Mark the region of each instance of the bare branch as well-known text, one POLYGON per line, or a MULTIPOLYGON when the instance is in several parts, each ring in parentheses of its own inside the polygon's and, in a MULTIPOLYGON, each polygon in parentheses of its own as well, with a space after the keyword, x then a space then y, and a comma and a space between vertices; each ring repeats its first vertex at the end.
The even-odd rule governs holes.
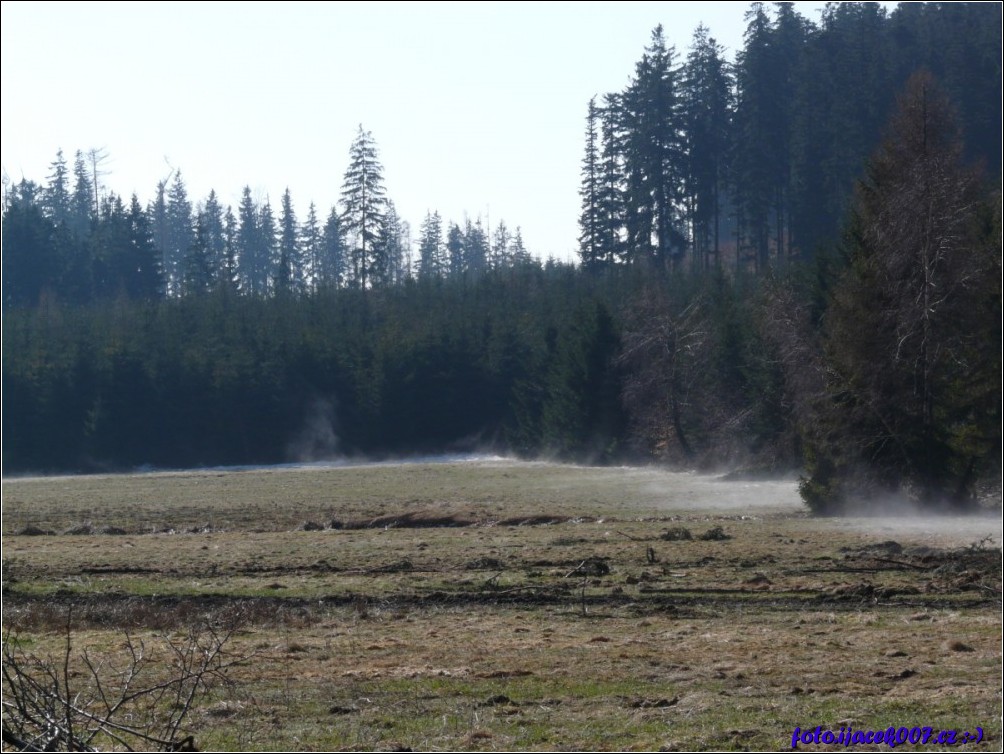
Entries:
POLYGON ((199 701, 219 684, 231 684, 228 671, 249 657, 231 654, 226 647, 242 623, 239 615, 227 617, 222 628, 207 621, 193 626, 181 637, 163 636, 171 671, 164 679, 164 664, 152 661, 143 642, 125 634, 126 663, 118 668, 110 661, 99 661, 87 647, 75 655, 73 648, 71 617, 68 613, 64 648, 56 662, 25 651, 16 634, 4 633, 2 652, 3 718, 3 739, 6 744, 24 751, 92 751, 101 740, 120 749, 174 751, 195 746, 191 736, 184 736, 181 729, 199 701), (72 669, 78 661, 87 671, 81 675, 72 669))

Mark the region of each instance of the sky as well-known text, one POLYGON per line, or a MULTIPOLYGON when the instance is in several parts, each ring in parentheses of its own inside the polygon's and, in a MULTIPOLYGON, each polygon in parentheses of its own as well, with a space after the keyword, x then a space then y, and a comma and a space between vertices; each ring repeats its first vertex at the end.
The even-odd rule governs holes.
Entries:
MULTIPOLYGON (((135 192, 146 205, 159 182, 180 171, 193 203, 203 201, 211 189, 235 209, 246 184, 258 200, 269 199, 276 212, 287 186, 301 222, 312 200, 322 221, 339 198, 350 146, 360 126, 371 132, 378 149, 388 194, 416 237, 427 210, 462 224, 465 217, 521 228, 526 248, 542 258, 575 259, 586 107, 591 96, 623 90, 659 22, 682 62, 697 24, 704 22, 730 59, 742 43, 746 2, 513 2, 304 3, 4 2, 0 27, 0 134, 4 180, 45 182, 60 147, 71 167, 75 150, 101 149, 107 154, 102 185, 126 198, 135 192)), ((817 22, 823 3, 795 3, 804 17, 817 22)))

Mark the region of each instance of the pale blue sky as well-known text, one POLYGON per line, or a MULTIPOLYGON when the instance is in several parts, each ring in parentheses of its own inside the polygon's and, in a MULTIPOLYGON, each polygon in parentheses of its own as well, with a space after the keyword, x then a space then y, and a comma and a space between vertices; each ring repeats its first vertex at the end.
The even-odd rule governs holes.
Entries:
MULTIPOLYGON (((747 2, 415 3, 285 3, 4 2, 0 26, 2 63, 2 165, 6 177, 44 182, 59 147, 71 164, 75 149, 104 148, 107 152, 105 186, 127 197, 135 191, 145 205, 159 180, 180 168, 193 201, 204 199, 211 188, 235 208, 245 183, 277 208, 287 185, 301 221, 313 199, 323 220, 339 196, 348 150, 360 123, 374 135, 384 167, 387 191, 416 235, 427 208, 459 222, 465 212, 521 226, 527 247, 538 255, 572 259, 576 247, 579 175, 585 112, 590 96, 623 89, 658 22, 683 60, 696 25, 703 21, 731 56, 741 43, 747 2)), ((823 3, 795 3, 801 13, 816 22, 823 3)))

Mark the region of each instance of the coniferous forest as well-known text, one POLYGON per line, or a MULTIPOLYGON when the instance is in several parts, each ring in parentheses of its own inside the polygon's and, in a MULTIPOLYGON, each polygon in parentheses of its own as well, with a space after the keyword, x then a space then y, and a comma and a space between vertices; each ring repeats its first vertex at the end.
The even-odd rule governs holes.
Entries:
POLYGON ((276 209, 246 188, 238 207, 223 206, 216 192, 190 198, 181 172, 155 186, 149 199, 119 197, 102 186, 103 150, 58 151, 44 181, 5 182, 3 208, 3 473, 260 463, 480 449, 592 462, 662 462, 686 468, 802 471, 801 495, 813 511, 829 514, 895 494, 929 506, 971 507, 987 485, 999 484, 1001 456, 1001 4, 994 3, 904 3, 891 12, 874 3, 833 3, 814 24, 785 3, 753 3, 747 12, 744 47, 729 61, 708 28, 698 27, 687 50, 676 51, 655 28, 623 91, 600 93, 585 103, 581 183, 579 263, 551 260, 513 225, 427 214, 414 233, 385 191, 377 140, 361 126, 349 150, 339 206, 299 210, 289 189, 276 209))

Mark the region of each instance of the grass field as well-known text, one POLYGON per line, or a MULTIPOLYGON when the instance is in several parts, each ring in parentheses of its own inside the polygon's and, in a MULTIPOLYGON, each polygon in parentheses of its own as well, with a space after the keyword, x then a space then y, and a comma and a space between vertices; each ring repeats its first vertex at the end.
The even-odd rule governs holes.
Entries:
MULTIPOLYGON (((202 749, 598 750, 791 749, 793 729, 872 730, 915 726, 984 733, 966 749, 997 750, 1001 744, 1001 512, 961 519, 812 519, 803 512, 793 481, 727 480, 650 469, 592 468, 486 459, 476 462, 228 470, 5 480, 3 490, 3 622, 8 638, 33 655, 63 662, 68 614, 72 625, 70 661, 84 684, 83 656, 119 668, 126 657, 126 634, 150 647, 152 672, 168 673, 171 665, 153 648, 202 622, 237 626, 225 650, 239 661, 185 719, 185 729, 202 749)), ((932 743, 896 749, 947 750, 932 743)), ((805 749, 847 748, 812 744, 805 749)))

